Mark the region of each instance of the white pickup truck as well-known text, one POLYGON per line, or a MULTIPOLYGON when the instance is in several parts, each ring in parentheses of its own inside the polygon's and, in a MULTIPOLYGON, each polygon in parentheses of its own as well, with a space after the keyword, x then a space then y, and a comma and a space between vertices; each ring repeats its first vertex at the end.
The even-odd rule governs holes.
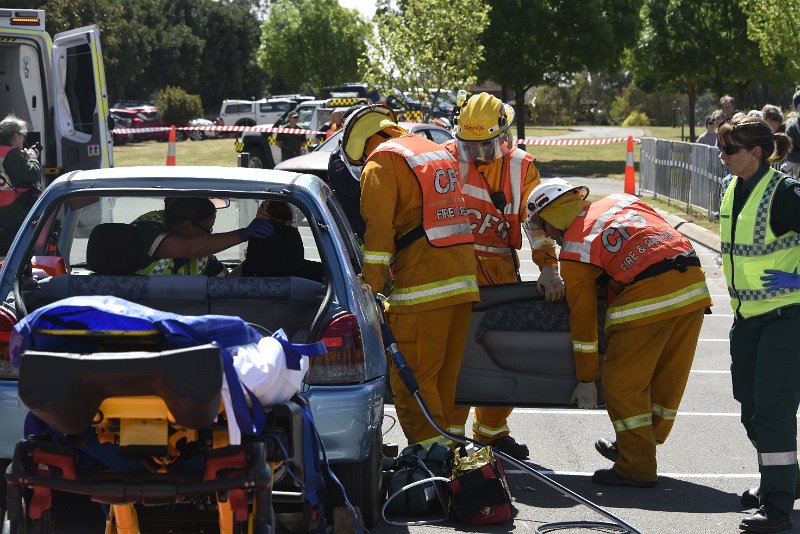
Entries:
POLYGON ((259 124, 271 124, 278 120, 283 114, 297 106, 297 101, 285 98, 266 98, 255 101, 241 100, 224 100, 220 110, 219 116, 225 126, 253 126, 259 124))

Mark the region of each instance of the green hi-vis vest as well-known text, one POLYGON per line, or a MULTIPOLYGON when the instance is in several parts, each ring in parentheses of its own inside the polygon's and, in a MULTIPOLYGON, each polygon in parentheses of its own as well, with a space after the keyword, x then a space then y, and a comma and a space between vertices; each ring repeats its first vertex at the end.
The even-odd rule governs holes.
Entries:
POLYGON ((203 258, 190 260, 182 264, 179 268, 175 269, 175 260, 166 258, 157 260, 138 270, 135 274, 142 275, 168 275, 172 274, 189 275, 193 275, 202 274, 208 264, 208 256, 203 258))
POLYGON ((724 272, 733 310, 745 318, 761 315, 785 306, 800 303, 800 291, 787 289, 766 290, 761 279, 766 269, 774 269, 791 272, 800 265, 800 235, 791 231, 780 237, 774 236, 769 223, 773 196, 778 186, 787 176, 770 168, 750 194, 736 221, 736 234, 732 237, 732 213, 735 187, 740 178, 736 177, 730 182, 721 201, 720 218, 721 247, 724 272))

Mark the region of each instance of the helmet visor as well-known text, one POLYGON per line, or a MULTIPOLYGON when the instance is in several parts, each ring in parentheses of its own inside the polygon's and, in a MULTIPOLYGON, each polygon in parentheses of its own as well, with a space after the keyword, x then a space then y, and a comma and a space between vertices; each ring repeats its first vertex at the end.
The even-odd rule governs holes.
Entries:
POLYGON ((505 133, 494 138, 486 140, 474 141, 466 141, 457 138, 459 158, 464 161, 475 162, 486 162, 498 159, 509 153, 513 150, 513 146, 509 137, 505 133))

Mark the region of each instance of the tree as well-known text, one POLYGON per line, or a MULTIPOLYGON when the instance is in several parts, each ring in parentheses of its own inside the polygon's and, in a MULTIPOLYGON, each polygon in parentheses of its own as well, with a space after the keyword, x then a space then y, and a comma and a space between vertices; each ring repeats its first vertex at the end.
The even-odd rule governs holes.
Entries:
POLYGON ((569 0, 494 0, 492 4, 489 26, 480 38, 485 48, 485 62, 481 65, 480 78, 499 83, 505 96, 513 88, 516 100, 515 105, 518 138, 524 138, 524 115, 525 107, 524 96, 527 90, 536 85, 556 85, 570 81, 573 74, 582 71, 595 72, 616 67, 625 47, 635 42, 640 24, 639 11, 642 0, 599 0, 588 2, 577 2, 569 0))
POLYGON ((633 49, 630 62, 638 85, 647 91, 657 88, 682 92, 688 96, 690 138, 695 139, 695 103, 698 93, 710 88, 719 98, 726 93, 741 94, 746 86, 758 79, 768 78, 771 74, 764 69, 757 44, 747 38, 747 20, 737 3, 712 0, 648 0, 644 10, 644 28, 639 41, 633 49))
POLYGON ((482 57, 483 49, 478 37, 488 24, 488 7, 483 0, 405 0, 400 2, 397 10, 392 10, 387 2, 380 4, 374 19, 377 25, 377 34, 373 35, 366 58, 361 63, 365 73, 365 80, 372 85, 413 92, 427 102, 429 110, 435 109, 443 90, 448 91, 467 87, 475 82, 478 65, 482 57))
POLYGON ((342 8, 336 0, 280 0, 270 7, 269 15, 262 27, 261 43, 257 55, 258 64, 267 70, 270 75, 283 79, 290 85, 300 90, 321 93, 325 86, 342 84, 358 78, 358 58, 364 54, 370 26, 356 11, 342 8))
POLYGON ((800 81, 800 20, 797 15, 800 10, 800 0, 739 0, 741 8, 747 17, 749 38, 758 43, 761 56, 766 66, 779 69, 790 80, 800 81))

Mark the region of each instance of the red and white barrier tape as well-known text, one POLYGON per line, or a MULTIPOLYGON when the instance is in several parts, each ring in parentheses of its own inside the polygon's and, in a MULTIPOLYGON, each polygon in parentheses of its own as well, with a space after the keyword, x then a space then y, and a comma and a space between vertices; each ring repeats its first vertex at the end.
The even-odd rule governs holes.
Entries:
MULTIPOLYGON (((325 134, 325 132, 295 128, 289 128, 265 126, 186 126, 184 127, 175 127, 176 131, 180 130, 185 131, 227 131, 232 132, 247 131, 270 132, 297 134, 309 134, 316 135, 325 134)), ((170 127, 145 127, 141 128, 115 128, 111 133, 120 134, 148 133, 169 131, 170 127)))
MULTIPOLYGON (((515 140, 515 144, 537 145, 550 146, 566 146, 589 145, 602 145, 623 142, 627 141, 628 137, 614 137, 611 138, 577 139, 559 139, 547 138, 519 139, 515 140)), ((633 138, 633 142, 638 144, 642 141, 637 138, 633 138)))
MULTIPOLYGON (((176 127, 175 130, 192 131, 221 131, 236 132, 255 131, 259 132, 320 135, 324 135, 326 132, 295 128, 289 128, 265 126, 188 126, 184 127, 176 127)), ((529 139, 516 139, 513 144, 519 144, 545 146, 565 146, 598 145, 626 142, 628 137, 614 137, 610 138, 572 139, 537 138, 529 139)), ((112 132, 116 134, 130 134, 170 131, 170 127, 145 127, 143 128, 115 128, 112 132)), ((633 142, 637 144, 642 143, 640 138, 633 138, 633 142)))

